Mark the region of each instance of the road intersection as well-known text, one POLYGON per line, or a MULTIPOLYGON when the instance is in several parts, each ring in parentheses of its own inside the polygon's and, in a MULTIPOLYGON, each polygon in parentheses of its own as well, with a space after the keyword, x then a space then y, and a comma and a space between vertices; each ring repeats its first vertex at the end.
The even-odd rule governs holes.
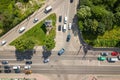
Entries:
MULTIPOLYGON (((52 50, 52 54, 48 56, 50 60, 50 62, 46 64, 43 63, 43 51, 39 50, 34 54, 31 54, 30 59, 27 58, 27 59, 32 61, 34 63, 30 66, 33 67, 30 69, 34 72, 32 73, 49 74, 112 74, 116 75, 120 74, 119 63, 118 61, 118 66, 115 66, 109 65, 110 63, 104 62, 104 64, 101 63, 103 62, 98 62, 97 59, 98 56, 101 51, 88 51, 88 52, 84 59, 84 53, 82 45, 82 43, 80 43, 77 26, 76 24, 75 17, 77 5, 79 0, 75 0, 73 3, 69 3, 69 0, 55 0, 52 2, 48 3, 42 8, 35 12, 34 14, 29 17, 29 21, 28 19, 26 19, 21 23, 19 24, 2 37, 0 38, 1 42, 3 40, 7 40, 7 44, 4 44, 6 45, 2 47, 7 47, 9 44, 11 42, 23 34, 24 34, 24 32, 21 34, 18 33, 19 28, 23 26, 27 27, 26 28, 25 32, 30 29, 37 24, 33 24, 33 19, 37 17, 39 20, 40 21, 44 19, 49 15, 52 13, 56 13, 57 17, 56 32, 56 37, 55 39, 56 43, 56 47, 52 50), (68 27, 68 23, 71 22, 73 23, 73 27, 72 30, 67 30, 64 34, 62 31, 58 31, 58 25, 64 25, 63 23, 65 15, 66 16, 68 17, 68 21, 67 25, 68 27), (51 5, 53 8, 53 9, 50 13, 46 14, 45 15, 44 10, 47 5, 51 5), (62 56, 58 56, 57 53, 61 48, 65 48, 65 52, 62 56), (70 33, 72 38, 71 38, 70 42, 66 42, 66 37, 68 33, 70 33), (61 14, 62 16, 62 21, 61 24, 58 20, 58 18, 61 14)), ((27 52, 26 51, 26 55, 17 54, 17 52, 13 50, 9 51, 5 50, 5 51, 0 50, 0 61, 4 60, 8 60, 10 66, 13 67, 13 65, 20 65, 21 67, 21 71, 24 72, 24 67, 26 59, 27 56, 25 56, 31 53, 27 52), (25 59, 22 61, 16 61, 17 56, 19 59, 19 57, 25 59)), ((0 64, 2 65, 0 69, 4 72, 4 65, 0 64)), ((13 73, 14 73, 13 69, 12 72, 13 73)), ((113 64, 115 64, 116 63, 111 63, 113 64)))

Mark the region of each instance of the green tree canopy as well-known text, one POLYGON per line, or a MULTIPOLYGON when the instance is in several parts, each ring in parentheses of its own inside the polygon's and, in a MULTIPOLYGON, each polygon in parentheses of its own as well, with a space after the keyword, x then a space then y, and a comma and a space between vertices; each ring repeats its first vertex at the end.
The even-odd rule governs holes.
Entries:
POLYGON ((82 5, 78 11, 78 13, 77 13, 80 19, 84 19, 91 16, 91 11, 90 7, 86 6, 83 5, 83 7, 82 5))
POLYGON ((29 39, 25 40, 20 40, 22 39, 16 41, 16 45, 15 46, 17 50, 22 52, 28 50, 32 50, 33 49, 35 45, 33 41, 29 39))

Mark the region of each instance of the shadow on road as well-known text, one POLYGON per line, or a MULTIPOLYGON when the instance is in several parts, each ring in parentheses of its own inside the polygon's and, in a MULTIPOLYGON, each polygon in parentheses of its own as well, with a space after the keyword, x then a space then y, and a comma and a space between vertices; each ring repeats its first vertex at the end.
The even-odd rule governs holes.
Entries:
POLYGON ((43 45, 43 50, 42 54, 43 56, 41 57, 45 59, 50 57, 52 53, 50 52, 52 51, 47 51, 45 47, 43 45))
POLYGON ((20 52, 16 50, 15 53, 17 62, 18 61, 22 61, 26 59, 30 60, 31 58, 32 60, 32 57, 35 52, 34 50, 24 51, 26 52, 20 52))

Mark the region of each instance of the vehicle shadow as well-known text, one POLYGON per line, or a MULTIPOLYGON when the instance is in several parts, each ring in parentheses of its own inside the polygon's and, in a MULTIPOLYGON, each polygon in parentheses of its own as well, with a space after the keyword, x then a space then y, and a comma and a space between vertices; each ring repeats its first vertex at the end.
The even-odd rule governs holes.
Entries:
POLYGON ((17 50, 15 52, 16 60, 18 61, 22 61, 26 59, 27 61, 27 59, 30 60, 31 60, 33 55, 35 52, 34 50, 30 50, 22 52, 21 52, 17 50))
POLYGON ((50 52, 52 51, 47 51, 43 45, 42 49, 43 47, 42 58, 44 58, 45 59, 50 57, 52 53, 50 52))

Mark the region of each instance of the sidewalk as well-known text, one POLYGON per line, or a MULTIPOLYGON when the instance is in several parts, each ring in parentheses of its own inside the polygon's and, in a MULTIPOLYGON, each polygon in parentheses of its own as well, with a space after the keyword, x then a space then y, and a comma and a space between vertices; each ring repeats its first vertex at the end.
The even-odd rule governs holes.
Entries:
POLYGON ((26 78, 39 80, 51 80, 49 79, 48 78, 48 77, 41 74, 32 74, 28 75, 22 74, 0 74, 0 78, 9 78, 7 79, 14 78, 14 79, 17 78, 15 79, 20 78, 26 78))

